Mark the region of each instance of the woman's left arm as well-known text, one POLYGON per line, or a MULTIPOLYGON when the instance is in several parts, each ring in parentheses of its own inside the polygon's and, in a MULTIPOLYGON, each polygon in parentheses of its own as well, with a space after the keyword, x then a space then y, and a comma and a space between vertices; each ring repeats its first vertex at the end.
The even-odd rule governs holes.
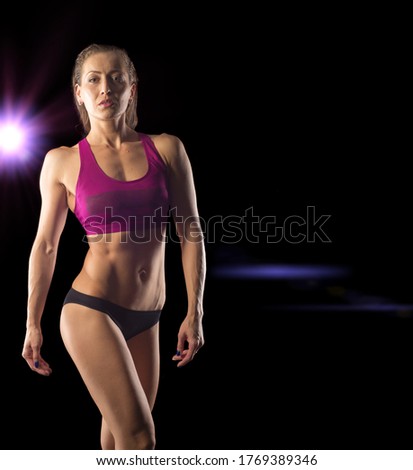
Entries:
POLYGON ((178 334, 177 351, 172 359, 178 362, 177 366, 182 367, 192 360, 204 343, 204 339, 202 322, 203 318, 203 301, 206 271, 206 259, 204 239, 198 211, 196 193, 192 169, 185 147, 178 137, 167 134, 162 134, 156 137, 155 144, 166 161, 168 168, 168 186, 171 210, 181 247, 181 256, 187 294, 188 304, 187 314, 180 327, 178 334))

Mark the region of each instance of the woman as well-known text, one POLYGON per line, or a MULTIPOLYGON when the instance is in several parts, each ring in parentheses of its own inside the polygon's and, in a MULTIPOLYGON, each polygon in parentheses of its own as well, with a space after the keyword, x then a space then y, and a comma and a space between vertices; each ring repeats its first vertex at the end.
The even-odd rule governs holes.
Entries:
POLYGON ((102 416, 101 449, 155 449, 155 433, 152 411, 157 393, 159 374, 158 325, 165 298, 164 251, 168 209, 172 214, 181 247, 183 269, 188 298, 188 309, 178 333, 177 350, 173 358, 179 368, 191 361, 204 342, 202 324, 204 287, 206 267, 204 242, 200 225, 191 166, 183 144, 176 136, 166 134, 148 135, 136 131, 137 79, 135 67, 124 49, 110 45, 92 44, 79 53, 72 74, 73 95, 86 136, 77 145, 52 149, 46 154, 40 177, 42 204, 37 232, 29 260, 29 282, 27 328, 22 355, 32 370, 44 376, 50 375, 52 370, 41 354, 42 339, 41 318, 54 270, 59 240, 64 227, 68 209, 72 210, 85 230, 90 245, 82 269, 74 280, 63 304, 60 326, 63 341, 102 416))

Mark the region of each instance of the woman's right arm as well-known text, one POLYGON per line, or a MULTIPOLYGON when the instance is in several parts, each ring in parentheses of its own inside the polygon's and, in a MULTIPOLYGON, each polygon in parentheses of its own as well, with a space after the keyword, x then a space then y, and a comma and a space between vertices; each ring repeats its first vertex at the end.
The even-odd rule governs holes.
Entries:
POLYGON ((61 182, 62 164, 62 149, 55 149, 48 152, 44 160, 40 176, 41 208, 38 227, 34 242, 30 254, 28 276, 28 306, 25 338, 22 355, 31 369, 42 375, 49 375, 52 371, 49 365, 42 357, 40 351, 43 339, 41 328, 41 320, 54 271, 60 237, 65 224, 68 210, 66 190, 61 182))

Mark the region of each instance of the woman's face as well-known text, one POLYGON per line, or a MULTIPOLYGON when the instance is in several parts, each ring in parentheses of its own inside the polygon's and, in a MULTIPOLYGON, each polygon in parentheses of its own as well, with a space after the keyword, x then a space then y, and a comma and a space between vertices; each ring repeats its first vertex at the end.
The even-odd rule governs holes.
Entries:
POLYGON ((136 85, 130 83, 128 74, 121 56, 112 51, 110 52, 102 52, 91 55, 84 63, 83 65, 80 85, 76 85, 76 94, 78 102, 85 106, 91 120, 93 119, 104 120, 112 120, 116 118, 120 118, 125 112, 136 90, 136 85))

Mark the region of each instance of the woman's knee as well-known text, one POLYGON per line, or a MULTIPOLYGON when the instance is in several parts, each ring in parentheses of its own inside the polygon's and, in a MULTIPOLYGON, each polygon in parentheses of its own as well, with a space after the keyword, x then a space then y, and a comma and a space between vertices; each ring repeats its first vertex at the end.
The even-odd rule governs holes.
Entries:
POLYGON ((100 438, 101 446, 102 450, 115 450, 115 441, 113 436, 107 426, 102 424, 102 426, 100 438))
POLYGON ((115 435, 116 448, 132 449, 147 450, 151 450, 155 449, 156 443, 155 433, 155 429, 153 423, 146 423, 144 424, 140 423, 135 429, 125 430, 121 433, 122 435, 118 440, 115 435))
POLYGON ((155 428, 154 423, 152 419, 149 419, 139 423, 138 424, 132 433, 135 440, 138 449, 149 450, 154 449, 156 444, 155 432, 155 428))
POLYGON ((137 445, 139 449, 146 450, 151 450, 155 449, 156 443, 155 431, 152 429, 146 429, 142 431, 136 436, 137 441, 137 445))
POLYGON ((119 439, 115 439, 115 449, 120 450, 154 450, 156 445, 156 441, 154 435, 150 433, 141 432, 141 433, 134 435, 123 436, 119 439))

